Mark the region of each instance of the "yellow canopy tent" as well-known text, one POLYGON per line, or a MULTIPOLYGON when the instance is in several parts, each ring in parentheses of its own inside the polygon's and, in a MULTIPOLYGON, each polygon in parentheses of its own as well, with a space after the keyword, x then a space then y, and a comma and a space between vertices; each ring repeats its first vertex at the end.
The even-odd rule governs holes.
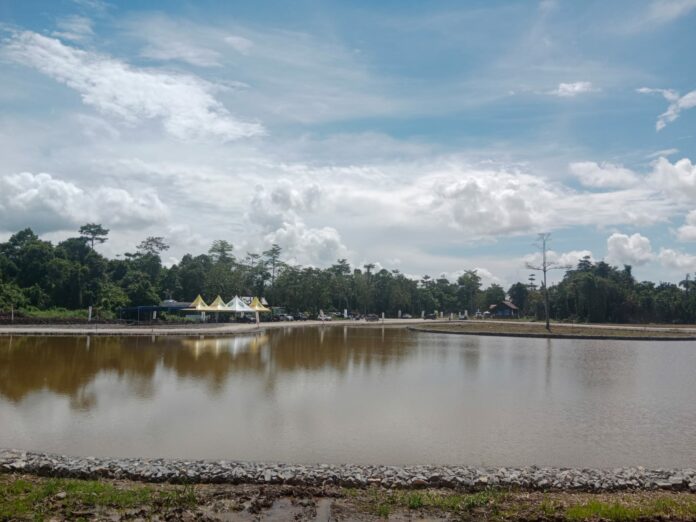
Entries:
POLYGON ((188 307, 183 310, 190 311, 204 311, 209 308, 203 299, 200 294, 196 298, 188 307))
POLYGON ((271 312, 271 310, 265 307, 257 297, 254 297, 249 306, 255 311, 256 321, 258 327, 260 323, 259 316, 259 312, 271 312))
POLYGON ((215 312, 226 311, 228 312, 231 311, 230 309, 223 300, 219 294, 212 303, 207 307, 207 311, 215 312))
POLYGON ((253 309, 258 312, 271 312, 271 310, 263 305, 259 299, 260 298, 254 297, 252 301, 249 306, 253 309))
POLYGON ((195 311, 201 313, 201 321, 205 321, 205 313, 209 308, 203 299, 200 294, 195 298, 195 299, 190 305, 189 307, 184 309, 186 311, 195 311))

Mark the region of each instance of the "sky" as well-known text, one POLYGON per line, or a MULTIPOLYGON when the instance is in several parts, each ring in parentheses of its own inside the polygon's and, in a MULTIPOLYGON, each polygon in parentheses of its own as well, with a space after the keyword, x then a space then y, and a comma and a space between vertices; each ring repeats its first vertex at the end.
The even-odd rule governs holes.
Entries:
POLYGON ((174 264, 186 253, 205 253, 214 239, 230 240, 238 258, 279 243, 288 262, 324 267, 343 257, 356 267, 371 263, 413 276, 455 277, 465 269, 478 269, 485 282, 509 285, 530 275, 525 263, 537 261, 536 234, 551 232, 550 259, 569 266, 585 255, 617 265, 631 264, 636 278, 676 282, 696 269, 696 13, 696 0, 558 1, 354 1, 238 2, 206 1, 0 0, 0 241, 27 225, 52 242, 75 235, 80 225, 95 221, 110 229, 109 241, 97 248, 109 257, 131 251, 146 236, 164 236, 171 246, 163 261, 174 264))

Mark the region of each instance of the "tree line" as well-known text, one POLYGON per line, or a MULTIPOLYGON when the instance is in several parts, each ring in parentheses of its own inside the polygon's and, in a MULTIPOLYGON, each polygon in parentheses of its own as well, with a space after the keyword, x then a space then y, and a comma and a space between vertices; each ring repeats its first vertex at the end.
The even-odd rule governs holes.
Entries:
MULTIPOLYGON (((484 288, 477 270, 466 270, 453 282, 443 276, 433 278, 427 275, 416 281, 397 270, 377 269, 373 263, 354 268, 343 258, 325 269, 284 263, 282 249, 277 245, 259 253, 248 252, 242 256, 237 255, 230 241, 216 239, 205 254, 183 256, 179 262, 168 267, 163 265, 161 256, 169 247, 164 237, 147 237, 131 251, 110 260, 98 252, 96 247, 108 240, 109 230, 98 224, 91 223, 80 227, 78 235, 55 244, 42 239, 29 228, 17 232, 0 245, 0 310, 64 309, 76 310, 94 306, 103 317, 114 316, 121 307, 156 304, 166 299, 190 302, 199 293, 208 301, 219 295, 229 300, 233 295, 265 296, 271 305, 284 306, 289 312, 348 311, 396 316, 399 311, 417 316, 437 310, 448 313, 483 311, 508 298, 520 309, 521 316, 544 318, 543 290, 532 281, 515 283, 506 290, 496 283, 484 288)), ((696 322, 696 283, 688 276, 678 284, 635 281, 630 266, 614 267, 602 261, 594 263, 587 256, 566 272, 561 281, 549 287, 550 316, 554 319, 587 322, 696 322)))

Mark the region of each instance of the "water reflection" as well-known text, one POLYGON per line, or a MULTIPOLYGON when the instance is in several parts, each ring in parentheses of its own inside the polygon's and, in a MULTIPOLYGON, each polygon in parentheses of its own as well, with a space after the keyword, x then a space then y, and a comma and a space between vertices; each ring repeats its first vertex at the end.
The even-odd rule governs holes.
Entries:
MULTIPOLYGON (((287 328, 274 331, 272 337, 266 334, 244 335, 223 338, 131 337, 0 337, 0 394, 13 402, 21 401, 30 393, 45 389, 58 394, 70 396, 81 410, 94 404, 94 397, 86 399, 84 388, 102 372, 111 372, 128 382, 139 397, 152 396, 152 381, 159 367, 174 371, 180 379, 197 379, 207 383, 211 391, 220 392, 226 380, 234 373, 257 374, 272 379, 279 372, 314 371, 328 368, 341 375, 351 367, 368 368, 372 366, 398 362, 408 352, 396 346, 385 346, 383 341, 355 333, 356 343, 348 343, 348 328, 317 328, 287 328)), ((391 331, 402 336, 403 332, 391 331)))
POLYGON ((195 337, 0 337, 0 446, 95 455, 132 455, 312 462, 455 463, 498 465, 555 465, 606 466, 629 465, 679 466, 696 465, 696 410, 691 406, 696 393, 696 346, 689 342, 645 343, 521 339, 418 334, 391 328, 355 328, 338 326, 273 329, 266 334, 221 338, 195 337))

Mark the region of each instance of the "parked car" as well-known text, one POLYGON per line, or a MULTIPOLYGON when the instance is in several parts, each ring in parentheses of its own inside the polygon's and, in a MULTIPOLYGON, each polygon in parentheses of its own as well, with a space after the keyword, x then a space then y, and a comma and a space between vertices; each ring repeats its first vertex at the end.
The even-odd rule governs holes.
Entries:
POLYGON ((474 317, 476 319, 483 319, 484 317, 484 315, 479 311, 477 311, 474 317))
POLYGON ((426 319, 433 320, 437 319, 437 315, 433 313, 429 313, 431 314, 425 314, 424 318, 426 319))
POLYGON ((295 314, 294 315, 294 319, 298 321, 304 321, 308 319, 308 317, 305 313, 299 312, 295 314))
POLYGON ((403 314, 402 314, 401 318, 404 319, 412 319, 412 315, 407 313, 403 314))
POLYGON ((379 316, 375 314, 368 314, 365 316, 365 320, 368 321, 377 321, 379 320, 379 316))
POLYGON ((294 316, 290 315, 291 314, 287 314, 283 317, 285 317, 284 321, 293 321, 295 320, 294 316))

